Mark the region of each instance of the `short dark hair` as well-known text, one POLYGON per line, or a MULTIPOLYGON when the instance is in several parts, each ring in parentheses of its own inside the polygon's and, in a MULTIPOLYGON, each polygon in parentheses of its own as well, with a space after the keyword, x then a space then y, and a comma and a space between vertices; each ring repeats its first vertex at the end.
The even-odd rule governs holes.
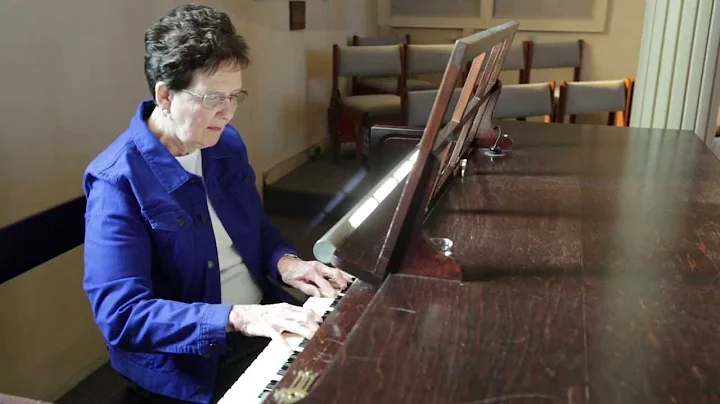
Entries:
POLYGON ((249 65, 248 47, 244 38, 238 35, 228 15, 203 5, 190 4, 177 7, 150 27, 145 34, 145 74, 151 94, 155 97, 155 86, 158 81, 165 81, 171 90, 182 90, 190 85, 194 72, 198 70, 212 75, 222 64, 229 63, 244 69, 249 65))

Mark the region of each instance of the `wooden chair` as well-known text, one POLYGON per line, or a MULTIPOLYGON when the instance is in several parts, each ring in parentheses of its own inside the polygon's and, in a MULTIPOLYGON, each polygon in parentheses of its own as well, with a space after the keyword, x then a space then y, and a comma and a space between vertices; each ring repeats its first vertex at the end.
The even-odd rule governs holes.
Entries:
MULTIPOLYGON (((452 51, 454 45, 450 44, 423 44, 417 45, 407 44, 403 44, 404 49, 402 65, 405 73, 405 90, 410 91, 430 90, 438 88, 438 85, 429 81, 413 77, 411 76, 422 74, 440 74, 444 72, 449 56, 452 51)), ((358 79, 357 83, 357 88, 358 94, 379 93, 399 94, 399 86, 396 78, 392 77, 374 77, 358 79)))
MULTIPOLYGON (((454 48, 454 44, 405 44, 404 65, 407 91, 417 91, 437 89, 439 86, 433 82, 413 77, 414 76, 424 74, 443 74, 448 62, 447 62, 454 48)), ((457 85, 461 86, 463 81, 459 79, 457 85)))
POLYGON ((411 39, 410 33, 405 35, 387 36, 364 36, 352 35, 349 45, 354 46, 381 46, 392 45, 409 44, 411 39))
MULTIPOLYGON (((408 91, 405 100, 403 127, 408 129, 403 134, 408 137, 417 137, 419 140, 423 133, 422 129, 426 126, 436 98, 438 90, 428 90, 408 91)), ((364 137, 363 152, 368 163, 368 168, 376 172, 381 169, 378 156, 384 154, 379 149, 382 145, 382 141, 388 136, 393 136, 397 135, 398 126, 375 125, 370 128, 369 136, 364 137)), ((462 86, 453 90, 447 109, 441 121, 442 125, 446 124, 451 120, 454 109, 460 97, 462 90, 462 86)), ((386 158, 383 163, 383 167, 391 163, 386 158)))
MULTIPOLYGON (((397 85, 397 81, 398 77, 394 76, 384 77, 361 78, 355 77, 351 77, 351 94, 355 95, 385 93, 394 94, 399 94, 399 89, 397 85)), ((409 44, 411 39, 410 33, 405 35, 385 36, 361 36, 353 35, 348 42, 348 46, 377 46, 400 45, 409 44)))
POLYGON ((581 81, 581 69, 584 46, 584 42, 581 38, 580 40, 571 42, 541 43, 537 43, 533 41, 524 41, 523 46, 527 55, 527 62, 526 83, 531 82, 531 73, 532 69, 574 68, 573 82, 581 81))
POLYGON ((628 126, 630 121, 630 106, 632 102, 634 83, 634 79, 630 77, 620 80, 612 80, 569 83, 563 80, 560 85, 560 94, 555 122, 564 122, 564 117, 569 114, 569 122, 574 123, 576 114, 609 113, 607 124, 613 126, 628 126))
POLYGON ((329 125, 333 158, 338 159, 341 136, 339 129, 339 123, 341 116, 346 118, 353 124, 356 147, 356 155, 359 162, 363 161, 362 146, 363 129, 373 123, 399 123, 402 118, 402 106, 401 95, 405 94, 405 80, 402 65, 403 46, 399 45, 369 46, 356 46, 340 47, 336 43, 333 47, 333 74, 329 116, 329 125), (398 94, 386 94, 341 95, 338 82, 340 77, 386 77, 396 75, 397 79, 398 94))
POLYGON ((507 57, 500 71, 511 71, 518 70, 518 84, 523 84, 528 83, 529 78, 528 73, 529 69, 528 50, 524 42, 523 44, 511 46, 507 57))
MULTIPOLYGON (((511 46, 506 59, 500 70, 503 71, 511 71, 518 70, 518 84, 523 84, 528 83, 528 75, 527 75, 529 63, 528 56, 528 49, 525 42, 520 45, 515 45, 511 46)), ((469 71, 471 62, 468 62, 466 66, 466 75, 469 71)))
POLYGON ((493 117, 496 119, 511 119, 524 120, 529 117, 543 116, 546 123, 550 123, 555 121, 556 107, 554 100, 554 94, 556 86, 554 80, 546 83, 534 83, 511 85, 504 85, 501 92, 496 105, 493 117))

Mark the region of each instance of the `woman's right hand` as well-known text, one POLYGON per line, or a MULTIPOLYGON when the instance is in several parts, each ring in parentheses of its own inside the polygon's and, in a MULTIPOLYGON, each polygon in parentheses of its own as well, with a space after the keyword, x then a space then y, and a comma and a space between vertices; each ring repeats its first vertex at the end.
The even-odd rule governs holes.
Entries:
POLYGON ((285 344, 281 334, 285 331, 299 335, 307 339, 311 339, 321 323, 321 317, 310 309, 285 303, 262 305, 257 304, 251 305, 234 305, 229 315, 228 326, 228 332, 240 332, 248 336, 260 336, 275 339, 285 344))

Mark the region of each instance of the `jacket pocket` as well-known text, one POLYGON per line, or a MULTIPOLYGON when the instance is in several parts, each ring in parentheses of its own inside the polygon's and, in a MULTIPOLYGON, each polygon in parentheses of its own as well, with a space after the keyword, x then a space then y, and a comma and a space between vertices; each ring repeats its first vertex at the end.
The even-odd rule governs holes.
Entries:
POLYGON ((192 228, 194 222, 192 217, 183 210, 178 210, 160 211, 154 210, 156 211, 146 213, 145 215, 148 222, 153 230, 174 231, 183 231, 192 228))

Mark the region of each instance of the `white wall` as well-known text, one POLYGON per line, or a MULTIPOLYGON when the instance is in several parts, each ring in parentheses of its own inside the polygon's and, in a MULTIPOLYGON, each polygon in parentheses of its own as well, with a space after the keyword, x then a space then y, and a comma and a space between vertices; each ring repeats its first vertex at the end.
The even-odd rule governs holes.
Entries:
MULTIPOLYGON (((61 2, 34 0, 11 0, 0 3, 0 137, 0 188, 4 190, 0 203, 0 227, 82 194, 81 176, 86 164, 126 126, 139 100, 149 97, 143 73, 143 31, 157 18, 182 1, 98 0, 68 0, 61 2)), ((251 96, 239 110, 234 121, 248 144, 250 159, 259 174, 325 136, 325 111, 329 97, 332 42, 344 43, 346 35, 362 34, 374 24, 373 2, 337 0, 307 3, 307 30, 290 32, 288 28, 288 6, 286 1, 219 0, 204 2, 229 12, 251 46, 253 61, 245 80, 251 96)), ((82 289, 82 246, 0 286, 0 392, 48 400, 54 400, 106 360, 106 353, 82 289)))

